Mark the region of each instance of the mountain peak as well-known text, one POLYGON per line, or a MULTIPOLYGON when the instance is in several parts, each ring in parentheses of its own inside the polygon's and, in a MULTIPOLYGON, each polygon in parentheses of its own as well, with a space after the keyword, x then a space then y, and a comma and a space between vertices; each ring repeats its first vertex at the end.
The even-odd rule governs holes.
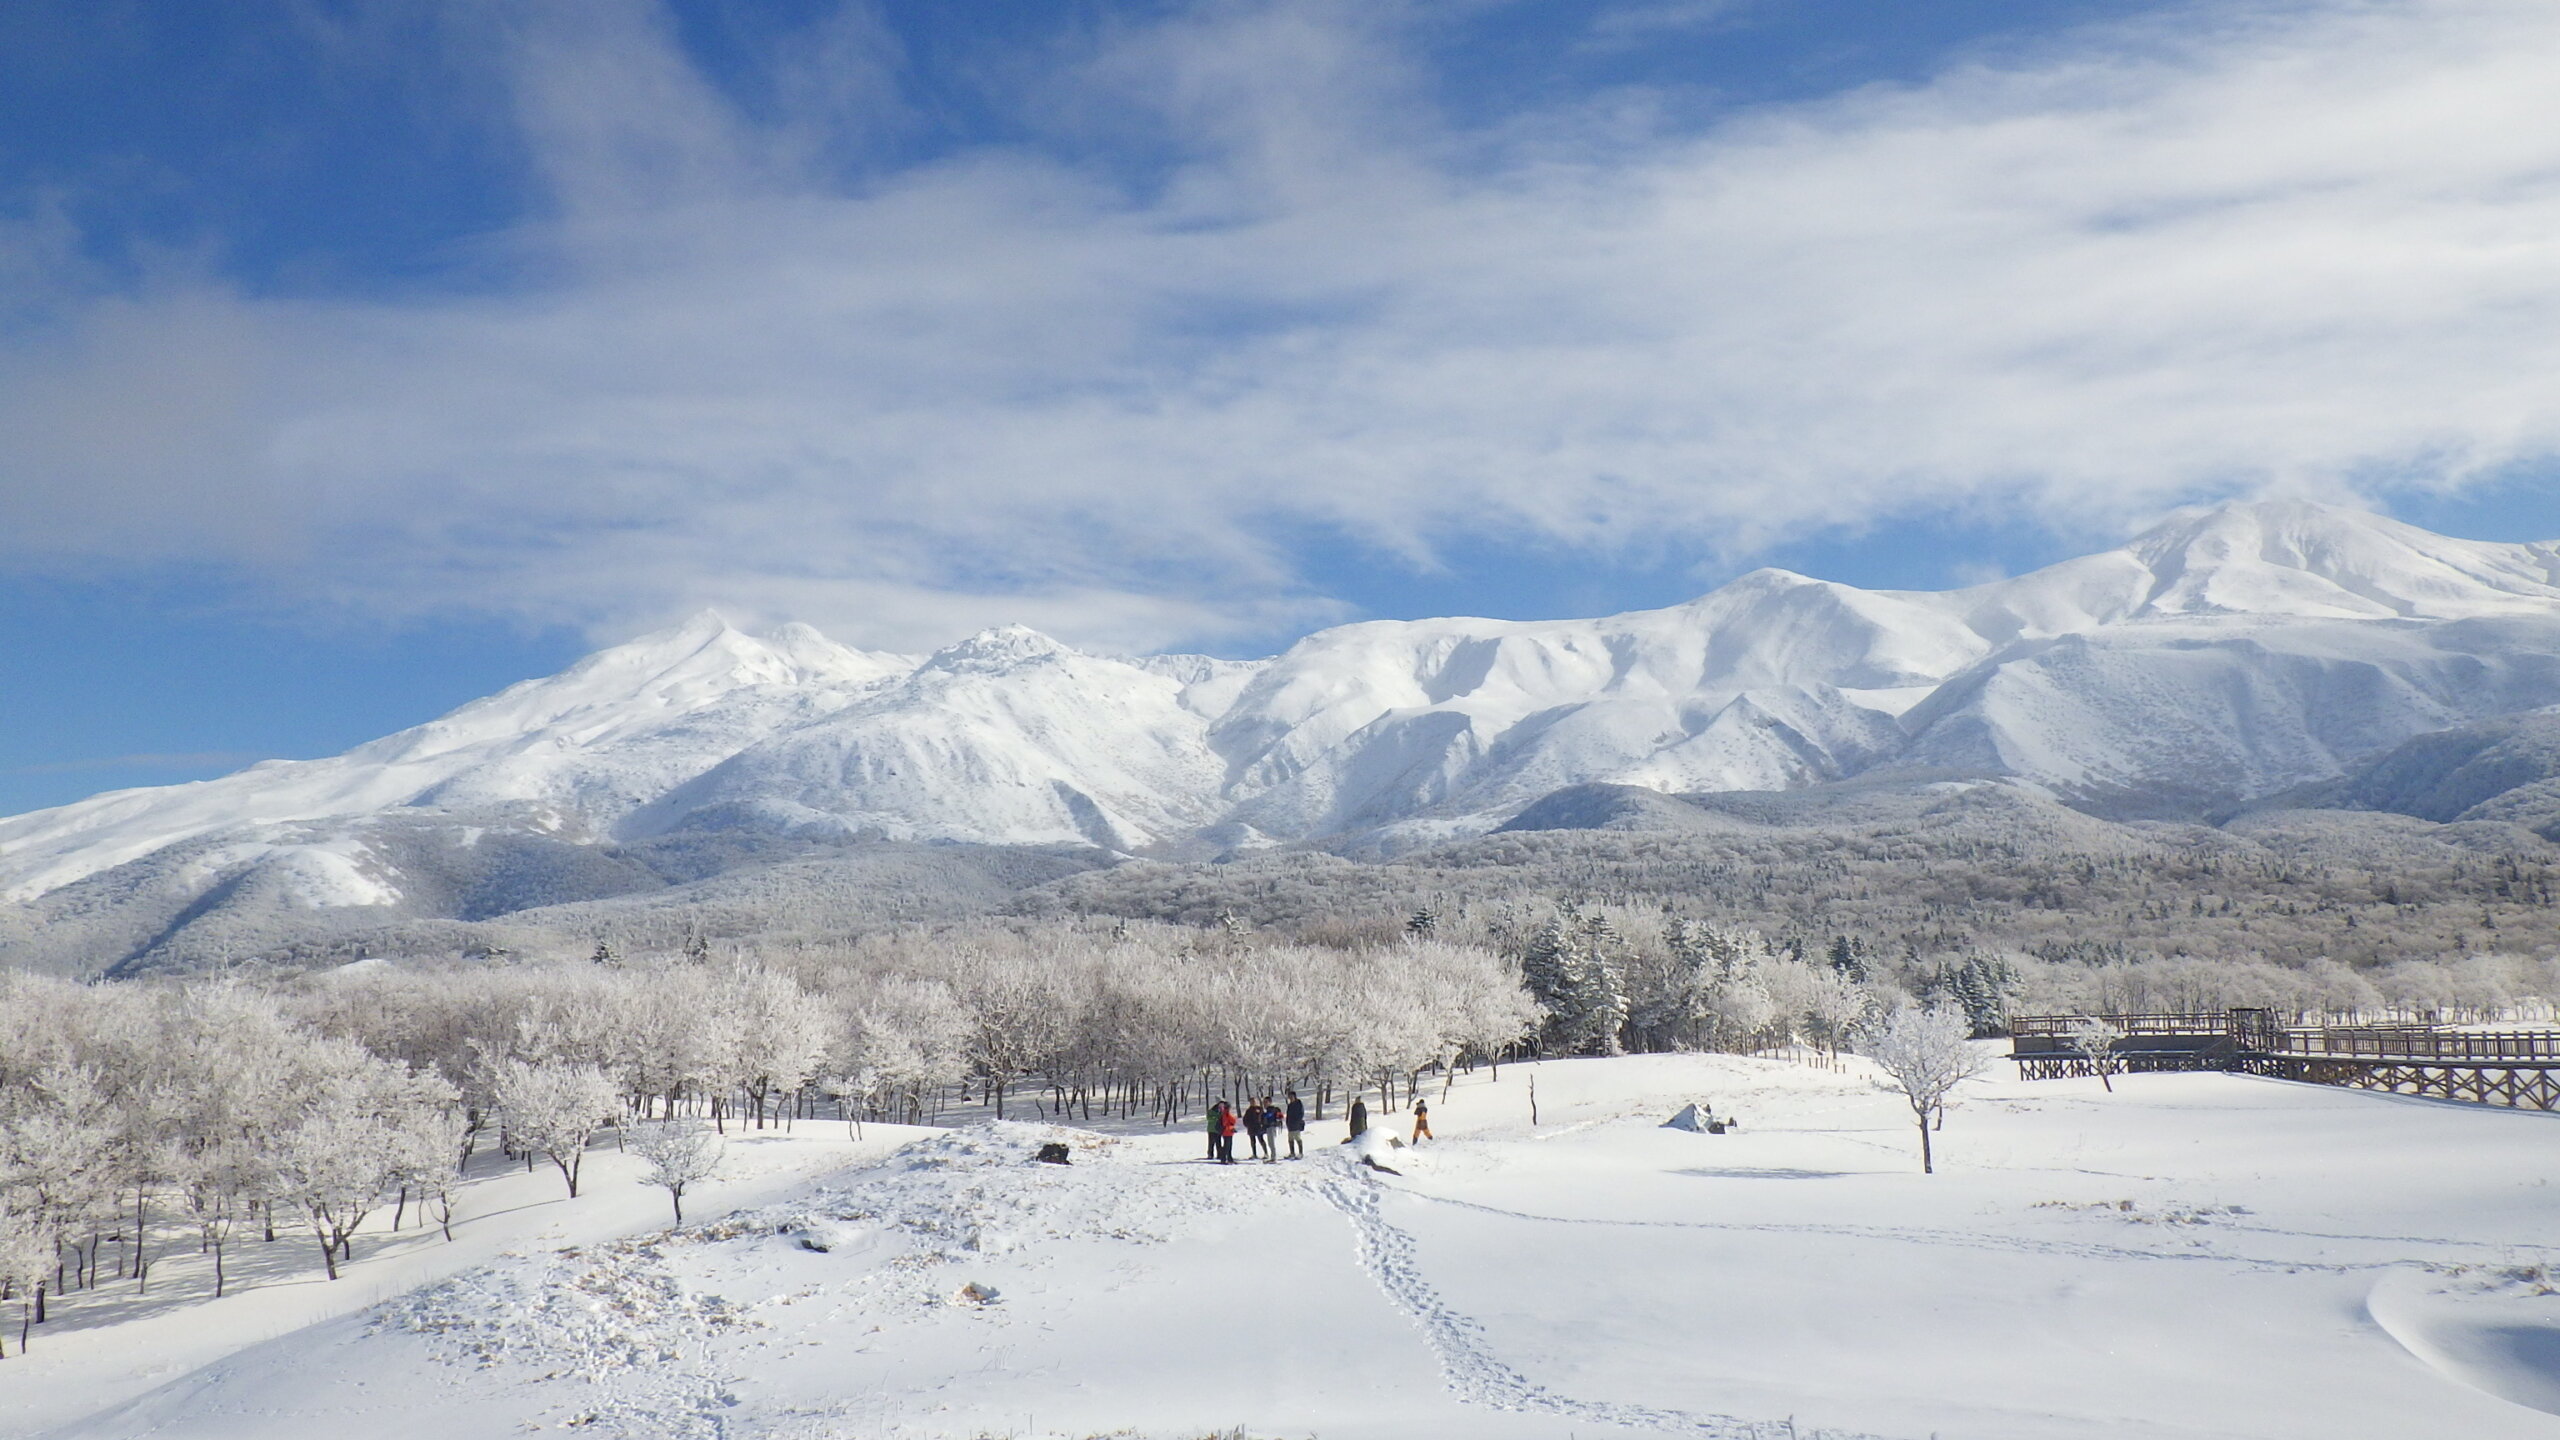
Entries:
POLYGON ((2295 499, 2273 499, 2230 503, 2174 516, 2125 547, 2154 577, 2143 610, 2168 614, 2238 613, 2306 616, 2448 618, 2546 606, 2560 595, 2548 557, 2536 547, 2450 539, 2365 510, 2295 499))
POLYGON ((1017 623, 992 627, 935 653, 925 664, 924 668, 948 671, 996 673, 1041 660, 1076 656, 1078 652, 1042 632, 1017 623))
POLYGON ((720 612, 705 607, 676 624, 644 633, 590 655, 581 665, 607 661, 643 665, 672 663, 732 635, 743 641, 748 638, 734 628, 720 612))
POLYGON ((2225 557, 2253 553, 2269 558, 2283 556, 2297 563, 2307 552, 2368 537, 2426 542, 2444 539, 2370 511, 2295 497, 2232 501, 2181 510, 2137 537, 2128 547, 2147 558, 2200 549, 2225 557))

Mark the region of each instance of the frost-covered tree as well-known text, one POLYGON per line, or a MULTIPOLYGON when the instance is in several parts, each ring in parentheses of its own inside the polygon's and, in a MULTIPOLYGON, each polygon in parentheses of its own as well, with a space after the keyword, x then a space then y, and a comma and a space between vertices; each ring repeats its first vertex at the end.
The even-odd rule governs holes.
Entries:
POLYGON ((1981 1073, 1987 1061, 1970 1040, 1970 1025, 1962 1011, 1950 1006, 1929 1007, 1906 1006, 1862 1032, 1858 1051, 1881 1067, 1909 1104, 1919 1128, 1924 1173, 1934 1173, 1930 1122, 1942 1113, 1956 1085, 1981 1073))
POLYGON ((496 1103, 505 1114, 508 1137, 521 1151, 541 1154, 555 1163, 572 1199, 578 1195, 583 1156, 595 1132, 616 1118, 621 1102, 616 1089, 597 1066, 573 1062, 519 1063, 508 1064, 497 1076, 496 1103))
POLYGON ((766 1125, 768 1103, 776 1096, 796 1092, 816 1079, 836 1041, 834 1018, 789 976, 771 970, 753 969, 739 972, 719 989, 728 1017, 723 1031, 731 1047, 727 1069, 749 1096, 756 1128, 766 1125))
MULTIPOLYGON (((19 1301, 18 1338, 22 1351, 32 1329, 39 1296, 50 1281, 57 1262, 57 1240, 36 1217, 22 1213, 12 1206, 7 1190, 0 1190, 0 1297, 19 1301)), ((8 1350, 5 1327, 0 1327, 0 1358, 6 1358, 8 1350)))
POLYGON ((971 1020, 947 985, 938 980, 890 976, 869 987, 850 1003, 833 1069, 846 1080, 845 1091, 861 1099, 871 1116, 917 1123, 924 1119, 929 1098, 962 1081, 968 1073, 971 1020))
POLYGON ((344 1040, 315 1038, 300 1050, 291 1084, 300 1101, 290 1125, 275 1136, 273 1158, 275 1196, 299 1208, 322 1247, 328 1278, 338 1278, 337 1261, 353 1258, 351 1236, 395 1183, 407 1158, 422 1146, 416 1132, 424 1127, 441 1138, 455 1092, 440 1079, 385 1061, 344 1040))
POLYGON ((682 1199, 687 1188, 715 1176, 722 1156, 723 1142, 717 1134, 695 1122, 663 1121, 639 1128, 630 1147, 644 1162, 643 1182, 668 1190, 676 1224, 683 1224, 682 1199))
POLYGON ((2103 1017, 2081 1016, 2072 1022, 2066 1034, 2066 1043, 2084 1058, 2101 1081, 2104 1089, 2112 1093, 2111 1075, 2119 1068, 2120 1058, 2118 1048, 2127 1037, 2127 1031, 2103 1017))
POLYGON ((971 1021, 969 1055, 977 1074, 986 1082, 998 1116, 1003 1118, 1007 1090, 1014 1081, 1035 1072, 1072 1025, 1067 993, 1050 970, 1008 962, 1007 957, 980 948, 964 951, 954 969, 953 985, 971 1021))

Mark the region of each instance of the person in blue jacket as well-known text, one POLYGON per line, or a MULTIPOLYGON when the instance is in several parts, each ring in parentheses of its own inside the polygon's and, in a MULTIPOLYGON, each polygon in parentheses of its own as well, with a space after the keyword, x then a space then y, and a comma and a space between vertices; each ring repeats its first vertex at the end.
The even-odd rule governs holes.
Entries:
POLYGON ((1303 1159, 1303 1136, 1306 1120, 1304 1100, 1292 1088, 1287 1090, 1284 1123, 1287 1136, 1290 1160, 1303 1159))

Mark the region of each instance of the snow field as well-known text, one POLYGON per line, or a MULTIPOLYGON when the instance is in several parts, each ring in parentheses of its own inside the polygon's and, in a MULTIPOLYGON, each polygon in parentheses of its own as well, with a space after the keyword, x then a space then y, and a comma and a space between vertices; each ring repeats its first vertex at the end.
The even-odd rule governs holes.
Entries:
MULTIPOLYGON (((1641 1435, 2069 1440, 2073 1437, 2560 1437, 2560 1296, 2544 1243, 2559 1205, 2560 1118, 2217 1075, 2125 1077, 2112 1096, 2085 1082, 1972 1081, 1940 1136, 1941 1173, 1921 1176, 1908 1114, 1854 1059, 1832 1069, 1774 1059, 1664 1055, 1509 1066, 1428 1090, 1441 1143, 1370 1149, 1395 1175, 1359 1166, 1334 1114, 1312 1132, 1307 1163, 1206 1165, 1197 1133, 1110 1135, 1016 1121, 927 1134, 896 1153, 752 1200, 705 1196, 701 1224, 670 1232, 623 1206, 627 1237, 584 1222, 376 1308, 285 1335, 57 1433, 62 1437, 490 1436, 551 1429, 731 1440, 1192 1437, 1226 1429, 1328 1440, 1641 1435), (1743 1122, 1724 1137, 1665 1129, 1661 1121, 1694 1099, 1743 1122), (1028 1160, 1049 1139, 1072 1145, 1069 1167, 1028 1160)), ((599 1153, 594 1191, 662 1204, 659 1194, 609 1182, 599 1153)), ((169 1373, 128 1343, 129 1366, 169 1373)))
MULTIPOLYGON (((474 1159, 470 1180, 455 1192, 453 1242, 411 1208, 405 1229, 392 1233, 390 1207, 370 1217, 355 1237, 356 1258, 338 1282, 325 1281, 307 1227, 281 1224, 275 1244, 261 1244, 245 1226, 231 1248, 229 1294, 213 1301, 211 1265, 195 1253, 192 1234, 172 1225, 159 1235, 148 1292, 136 1295, 130 1282, 109 1281, 98 1289, 55 1299, 53 1317, 23 1353, 16 1344, 17 1306, 8 1306, 10 1358, 0 1364, 0 1436, 23 1437, 129 1400, 147 1390, 269 1340, 292 1340, 312 1327, 518 1252, 535 1254, 654 1228, 670 1215, 665 1192, 639 1184, 640 1163, 607 1137, 588 1155, 581 1197, 569 1201, 558 1174, 545 1162, 533 1174, 487 1150, 474 1159)), ((867 1126, 859 1143, 833 1122, 802 1122, 792 1132, 733 1133, 718 1177, 687 1195, 703 1216, 795 1191, 812 1175, 885 1154, 925 1131, 899 1126, 867 1126)))

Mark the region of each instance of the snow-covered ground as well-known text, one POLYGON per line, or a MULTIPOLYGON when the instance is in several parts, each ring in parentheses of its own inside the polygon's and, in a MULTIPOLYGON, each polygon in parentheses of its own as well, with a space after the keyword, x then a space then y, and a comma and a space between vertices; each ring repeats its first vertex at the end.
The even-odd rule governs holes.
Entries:
MULTIPOLYGON (((119 1280, 55 1301, 53 1317, 23 1353, 17 1345, 20 1305, 5 1305, 9 1358, 0 1362, 0 1437, 23 1437, 130 1400, 155 1386, 257 1344, 362 1310, 417 1287, 504 1257, 602 1241, 664 1225, 670 1214, 665 1192, 637 1184, 641 1164, 606 1140, 585 1160, 581 1197, 569 1201, 557 1172, 546 1163, 530 1174, 491 1151, 474 1158, 470 1180, 456 1191, 451 1242, 413 1207, 396 1233, 390 1206, 368 1220, 355 1239, 355 1259, 338 1282, 326 1281, 307 1228, 281 1223, 276 1243, 263 1246, 245 1225, 230 1245, 228 1294, 212 1301, 213 1271, 175 1228, 163 1233, 145 1292, 119 1280)), ((790 1130, 732 1135, 725 1151, 721 1177, 688 1194, 688 1215, 710 1216, 793 1192, 816 1176, 884 1155, 931 1130, 868 1125, 859 1144, 839 1124, 802 1122, 790 1130)))
POLYGON ((2544 1268, 2560 1207, 2560 1118, 2212 1074, 2024 1084, 1997 1075, 1966 1087, 1932 1176, 1920 1175, 1906 1111, 1854 1060, 1837 1069, 1724 1056, 1550 1062, 1467 1077, 1433 1111, 1441 1141, 1375 1153, 1396 1175, 1359 1166, 1330 1119, 1306 1164, 1208 1166, 1192 1133, 1111 1135, 1016 1122, 879 1139, 852 1156, 833 1126, 738 1149, 766 1169, 689 1208, 704 1224, 652 1229, 660 1203, 600 1154, 588 1197, 480 1214, 462 1246, 412 1240, 333 1287, 307 1282, 40 1340, 33 1358, 0 1363, 0 1431, 78 1437, 457 1437, 565 1428, 647 1437, 1191 1437, 1239 1426, 1260 1437, 1866 1436, 2065 1440, 2069 1437, 2560 1437, 2560 1280, 2544 1268), (1725 1136, 1665 1129, 1660 1122, 1691 1099, 1743 1120, 1725 1136), (1050 1138, 1074 1147, 1070 1167, 1029 1162, 1050 1138), (858 1164, 800 1185, 791 1171, 850 1158, 858 1164))

